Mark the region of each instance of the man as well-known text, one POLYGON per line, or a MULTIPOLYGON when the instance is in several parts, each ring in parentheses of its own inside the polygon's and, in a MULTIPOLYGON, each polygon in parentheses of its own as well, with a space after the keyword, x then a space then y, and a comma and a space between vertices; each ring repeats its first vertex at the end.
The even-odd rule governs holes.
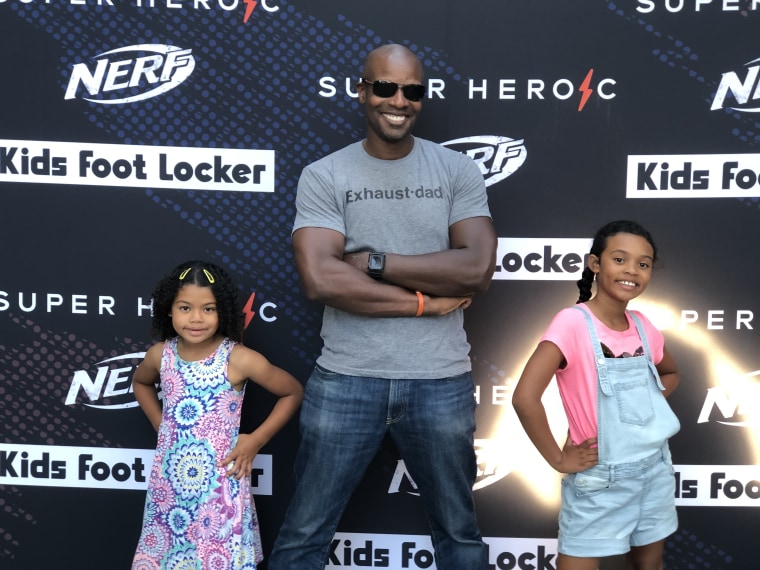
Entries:
POLYGON ((417 56, 401 45, 385 45, 369 53, 357 91, 366 116, 367 137, 306 167, 299 182, 293 240, 296 264, 306 297, 325 303, 322 331, 324 347, 307 385, 300 419, 302 439, 296 460, 297 487, 269 562, 269 570, 322 570, 327 562, 330 544, 344 508, 387 433, 391 435, 420 493, 429 521, 438 570, 478 570, 487 566, 486 553, 474 513, 472 491, 477 469, 473 445, 475 401, 467 339, 463 327, 463 313, 474 293, 486 290, 494 271, 496 244, 482 175, 471 158, 411 134, 424 94, 422 65, 417 56))

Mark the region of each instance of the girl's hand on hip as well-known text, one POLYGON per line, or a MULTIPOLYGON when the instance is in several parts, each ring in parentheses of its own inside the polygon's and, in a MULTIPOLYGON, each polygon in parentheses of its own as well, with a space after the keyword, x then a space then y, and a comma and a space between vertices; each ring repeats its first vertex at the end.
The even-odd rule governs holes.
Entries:
POLYGON ((594 466, 598 463, 598 450, 596 438, 590 438, 576 446, 572 444, 571 440, 568 438, 562 450, 562 458, 559 466, 555 467, 559 472, 566 473, 574 473, 582 471, 594 466))

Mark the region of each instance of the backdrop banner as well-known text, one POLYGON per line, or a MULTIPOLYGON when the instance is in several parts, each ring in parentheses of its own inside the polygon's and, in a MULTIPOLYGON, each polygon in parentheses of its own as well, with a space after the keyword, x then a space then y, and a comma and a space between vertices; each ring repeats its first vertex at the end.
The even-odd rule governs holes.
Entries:
MULTIPOLYGON (((553 314, 576 301, 578 280, 595 230, 612 219, 633 218, 652 232, 662 255, 649 290, 634 302, 663 332, 681 371, 681 385, 669 400, 683 427, 670 442, 676 470, 679 529, 666 543, 665 568, 757 568, 755 543, 760 521, 760 357, 758 346, 760 272, 752 262, 760 235, 760 3, 756 0, 536 0, 529 2, 430 0, 380 2, 285 0, 0 0, 0 195, 2 259, 0 283, 0 565, 4 570, 52 568, 128 568, 138 539, 156 435, 131 394, 131 374, 149 346, 151 290, 164 273, 185 259, 207 259, 226 267, 239 286, 249 319, 244 342, 305 382, 319 352, 322 306, 307 301, 300 290, 290 243, 297 181, 303 166, 364 136, 365 126, 355 89, 364 56, 374 47, 391 42, 407 44, 424 62, 428 92, 415 134, 471 156, 483 172, 499 242, 494 282, 465 312, 478 404, 476 506, 492 569, 555 569, 560 479, 529 442, 510 404, 514 384, 553 314)), ((349 504, 333 541, 328 568, 434 569, 431 540, 417 490, 394 446, 385 441, 349 504)), ((269 553, 293 490, 292 466, 299 435, 295 419, 265 447, 254 466, 253 485, 266 557, 269 553)), ((246 395, 242 429, 251 430, 270 410, 274 398, 252 385, 246 395)), ((554 382, 544 398, 556 438, 563 441, 567 426, 554 382)))

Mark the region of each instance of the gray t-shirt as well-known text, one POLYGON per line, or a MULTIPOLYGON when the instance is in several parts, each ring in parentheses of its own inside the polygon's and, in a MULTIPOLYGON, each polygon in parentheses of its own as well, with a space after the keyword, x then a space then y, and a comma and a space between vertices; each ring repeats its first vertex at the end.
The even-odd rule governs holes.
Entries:
MULTIPOLYGON (((368 155, 358 141, 305 167, 299 182, 296 202, 297 210, 293 231, 305 227, 329 228, 345 235, 345 252, 373 251, 403 254, 423 254, 450 248, 449 226, 470 217, 490 216, 484 180, 476 164, 469 157, 427 140, 415 138, 412 153, 398 160, 381 160, 368 155)), ((326 369, 349 375, 399 379, 408 378, 443 378, 470 371, 469 346, 463 326, 463 313, 461 309, 440 317, 407 317, 381 318, 356 315, 325 306, 321 335, 324 345, 318 364, 326 369)))

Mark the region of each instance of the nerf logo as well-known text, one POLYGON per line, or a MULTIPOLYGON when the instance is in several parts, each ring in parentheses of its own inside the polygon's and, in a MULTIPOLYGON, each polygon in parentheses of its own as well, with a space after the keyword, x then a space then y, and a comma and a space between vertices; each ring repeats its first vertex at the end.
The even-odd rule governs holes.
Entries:
POLYGON ((486 186, 490 186, 505 179, 519 169, 526 160, 527 152, 523 139, 513 139, 501 136, 485 135, 455 139, 440 144, 469 156, 475 161, 484 177, 486 186))
POLYGON ((103 409, 121 409, 139 406, 132 393, 132 375, 137 365, 145 356, 145 352, 139 352, 113 357, 97 363, 93 376, 86 370, 75 371, 64 405, 75 405, 80 399, 80 393, 84 393, 87 399, 80 402, 88 407, 103 409))
POLYGON ((68 100, 76 98, 82 92, 81 98, 94 103, 107 104, 121 104, 132 103, 148 99, 170 91, 186 80, 194 70, 195 61, 191 50, 169 45, 153 44, 140 44, 107 51, 94 57, 95 64, 80 63, 73 66, 64 99, 68 100))
POLYGON ((760 369, 749 373, 722 386, 709 388, 703 405, 696 423, 705 423, 713 421, 725 425, 737 427, 757 426, 760 421, 760 384, 757 380, 760 376, 760 369))
MULTIPOLYGON (((505 459, 501 444, 498 440, 484 439, 475 439, 475 445, 477 468, 477 478, 472 490, 480 489, 495 483, 510 473, 512 469, 512 463, 505 459)), ((420 494, 418 487, 412 478, 403 460, 398 460, 396 468, 388 489, 388 494, 403 493, 416 496, 420 494)))
POLYGON ((760 104, 758 100, 760 96, 760 86, 758 79, 760 72, 760 58, 745 63, 747 70, 743 78, 736 72, 723 73, 711 106, 711 110, 718 110, 726 107, 726 99, 730 96, 735 102, 727 107, 733 110, 743 112, 760 112, 760 104))

